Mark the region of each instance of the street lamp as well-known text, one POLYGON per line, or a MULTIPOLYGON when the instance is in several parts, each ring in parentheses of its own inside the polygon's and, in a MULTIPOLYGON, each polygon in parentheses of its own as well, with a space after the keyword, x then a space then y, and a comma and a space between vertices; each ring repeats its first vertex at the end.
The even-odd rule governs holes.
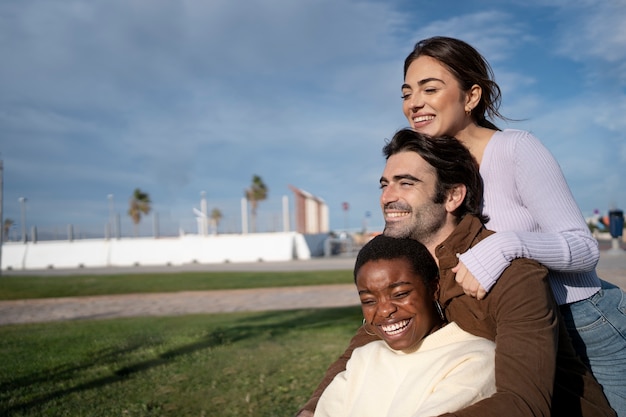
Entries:
POLYGON ((18 201, 20 202, 21 206, 21 214, 22 236, 22 240, 25 244, 27 240, 26 229, 26 203, 27 199, 24 197, 19 197, 18 201))
POLYGON ((114 195, 112 194, 108 194, 107 196, 109 204, 109 229, 112 235, 115 236, 116 234, 115 228, 114 209, 114 195))

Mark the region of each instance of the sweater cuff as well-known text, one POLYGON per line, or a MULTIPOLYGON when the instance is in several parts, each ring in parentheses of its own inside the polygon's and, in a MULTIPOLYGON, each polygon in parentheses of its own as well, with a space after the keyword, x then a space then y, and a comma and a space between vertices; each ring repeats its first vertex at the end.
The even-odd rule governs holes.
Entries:
POLYGON ((502 257, 499 262, 491 262, 488 269, 487 266, 480 262, 479 258, 480 254, 472 248, 459 256, 459 259, 485 290, 485 291, 489 292, 493 286, 497 281, 503 272, 511 263, 502 257))

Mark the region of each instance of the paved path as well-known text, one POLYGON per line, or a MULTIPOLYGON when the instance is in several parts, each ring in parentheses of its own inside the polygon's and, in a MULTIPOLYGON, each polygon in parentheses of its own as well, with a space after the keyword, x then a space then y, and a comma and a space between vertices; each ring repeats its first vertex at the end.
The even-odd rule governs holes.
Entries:
MULTIPOLYGON (((114 296, 75 297, 31 300, 0 301, 0 325, 69 320, 99 319, 138 316, 165 316, 189 314, 248 311, 284 310, 289 309, 335 307, 358 305, 358 298, 352 284, 255 289, 183 292, 152 294, 134 294, 114 296)), ((270 271, 351 269, 354 263, 354 258, 347 257, 305 261, 268 263, 212 265, 197 265, 174 268, 169 266, 168 271, 177 270, 260 270, 270 271)), ((626 252, 615 255, 603 250, 598 267, 598 273, 600 277, 621 287, 626 290, 626 252)), ((137 272, 163 271, 163 268, 132 269, 137 272)), ((49 275, 64 274, 69 271, 48 271, 49 275)), ((80 270, 80 273, 96 272, 92 270, 80 270)))
POLYGON ((188 314, 252 311, 285 310, 312 307, 338 307, 358 304, 358 298, 352 284, 345 285, 331 285, 212 291, 198 291, 146 294, 134 294, 114 296, 100 296, 8 301, 0 302, 0 325, 65 320, 100 319, 139 316, 168 316, 188 314))
MULTIPOLYGON (((166 316, 190 314, 249 311, 288 310, 288 309, 337 307, 357 305, 359 300, 352 284, 252 289, 208 291, 188 291, 182 292, 58 298, 7 301, 0 301, 0 325, 69 320, 101 319, 138 316, 166 316)), ((150 273, 181 271, 285 271, 308 270, 351 270, 354 264, 354 257, 335 257, 331 258, 316 258, 306 261, 227 264, 190 265, 166 267, 139 267, 119 268, 23 271, 9 271, 4 275, 44 275, 52 277, 60 275, 75 274, 150 273)))

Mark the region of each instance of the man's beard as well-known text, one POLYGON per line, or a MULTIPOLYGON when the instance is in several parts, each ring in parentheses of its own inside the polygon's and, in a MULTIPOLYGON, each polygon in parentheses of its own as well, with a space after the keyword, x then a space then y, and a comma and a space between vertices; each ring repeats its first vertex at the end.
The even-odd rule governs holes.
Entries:
MULTIPOLYGON (((399 238, 410 238, 418 241, 424 244, 430 241, 445 224, 446 216, 446 211, 442 204, 430 202, 415 208, 410 208, 410 218, 400 222, 386 222, 383 234, 390 237, 399 238)), ((402 208, 407 210, 407 207, 402 208)))

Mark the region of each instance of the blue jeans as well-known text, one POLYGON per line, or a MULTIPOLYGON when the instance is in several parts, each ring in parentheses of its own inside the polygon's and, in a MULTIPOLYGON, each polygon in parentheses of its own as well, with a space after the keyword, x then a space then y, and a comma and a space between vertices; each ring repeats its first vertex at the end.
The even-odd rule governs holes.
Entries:
POLYGON ((560 307, 563 318, 575 349, 581 358, 588 366, 600 384, 611 406, 616 412, 619 417, 626 417, 626 295, 619 287, 601 280, 601 288, 599 292, 587 299, 560 307))

